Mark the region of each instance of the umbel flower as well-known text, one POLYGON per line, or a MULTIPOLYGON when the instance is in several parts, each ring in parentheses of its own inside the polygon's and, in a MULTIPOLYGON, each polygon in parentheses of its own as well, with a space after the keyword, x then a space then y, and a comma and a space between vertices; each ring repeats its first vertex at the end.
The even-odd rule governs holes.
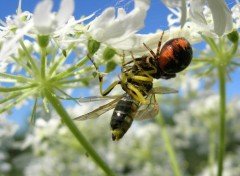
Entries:
MULTIPOLYGON (((150 4, 150 0, 135 0, 133 10, 128 13, 122 8, 118 9, 116 14, 114 8, 111 7, 104 10, 103 13, 88 23, 85 21, 91 19, 95 14, 76 20, 72 15, 74 8, 74 0, 62 0, 58 12, 52 12, 53 1, 49 0, 43 0, 35 8, 34 13, 26 12, 22 12, 20 4, 16 15, 7 17, 7 22, 2 22, 0 29, 0 66, 1 70, 0 75, 0 84, 1 102, 0 113, 9 111, 18 104, 30 99, 33 105, 31 121, 34 123, 37 112, 38 103, 43 103, 46 111, 49 111, 49 105, 53 107, 76 138, 99 165, 109 175, 114 175, 107 165, 101 159, 79 131, 62 105, 60 100, 69 98, 73 99, 66 91, 82 87, 89 84, 94 77, 91 73, 94 67, 88 64, 89 56, 97 60, 97 65, 106 64, 116 65, 115 59, 120 61, 120 55, 122 51, 132 51, 135 55, 146 51, 142 44, 143 42, 153 49, 156 48, 161 32, 157 32, 153 34, 136 34, 144 25, 144 21, 150 4)), ((189 38, 189 42, 201 40, 199 34, 196 39, 192 28, 179 28, 178 30, 172 31, 166 31, 162 42, 164 42, 173 36, 175 37, 183 35, 189 38)), ((220 35, 230 28, 226 27, 225 29, 220 31, 220 35)), ((112 71, 116 67, 111 67, 107 71, 112 71)))
POLYGON ((182 27, 183 27, 185 23, 186 26, 191 25, 188 23, 190 19, 191 24, 192 22, 191 26, 195 26, 196 29, 193 31, 197 31, 202 33, 206 35, 207 34, 212 36, 213 37, 217 35, 217 36, 221 36, 225 34, 227 34, 232 31, 233 27, 233 21, 231 12, 228 8, 226 2, 223 0, 216 1, 210 0, 196 0, 198 1, 192 0, 162 0, 169 8, 173 13, 168 18, 169 24, 171 26, 176 23, 181 23, 182 27), (173 14, 177 17, 173 19, 173 14))
POLYGON ((0 109, 0 113, 9 111, 18 104, 28 100, 33 104, 31 121, 34 122, 37 114, 37 108, 39 103, 43 103, 46 111, 49 111, 50 104, 55 110, 61 116, 62 120, 89 154, 108 175, 113 175, 109 168, 98 155, 93 148, 87 141, 72 121, 71 118, 65 110, 60 101, 62 98, 71 98, 67 91, 71 89, 82 87, 95 77, 90 72, 94 67, 88 64, 89 56, 93 57, 97 56, 97 52, 101 52, 102 56, 97 64, 110 61, 114 57, 119 57, 113 49, 118 47, 106 47, 109 46, 114 46, 118 39, 124 40, 132 35, 144 26, 144 21, 149 4, 149 0, 140 1, 136 0, 134 9, 130 13, 126 13, 123 9, 118 9, 118 17, 108 21, 109 30, 116 30, 116 26, 130 29, 124 32, 116 33, 116 35, 108 37, 105 32, 105 37, 99 38, 100 26, 99 19, 103 19, 106 14, 113 14, 114 10, 113 8, 106 9, 100 16, 88 24, 83 23, 86 19, 90 18, 95 14, 76 20, 72 16, 74 5, 74 0, 62 0, 59 10, 57 13, 51 12, 53 4, 51 0, 43 0, 36 7, 33 14, 21 11, 21 7, 19 7, 17 15, 9 16, 7 23, 2 23, 0 34, 1 36, 0 44, 1 71, 0 75, 1 79, 0 91, 2 96, 0 101, 1 105, 0 109), (142 14, 139 19, 138 14, 142 14))

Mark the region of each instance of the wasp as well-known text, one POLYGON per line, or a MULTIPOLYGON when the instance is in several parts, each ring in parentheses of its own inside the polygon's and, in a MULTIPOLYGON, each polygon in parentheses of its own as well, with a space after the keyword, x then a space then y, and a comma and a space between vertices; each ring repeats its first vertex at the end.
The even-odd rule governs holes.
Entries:
MULTIPOLYGON (((89 97, 83 98, 79 101, 94 101, 109 98, 114 98, 112 101, 84 115, 75 118, 75 120, 81 120, 97 118, 106 112, 114 108, 113 114, 110 123, 112 134, 112 140, 120 140, 128 130, 134 120, 140 120, 153 117, 158 113, 159 109, 155 96, 157 94, 177 93, 177 90, 165 87, 153 87, 153 79, 168 79, 176 77, 176 73, 177 73, 183 70, 190 64, 192 57, 192 48, 189 42, 184 38, 175 38, 168 41, 161 47, 162 40, 164 32, 163 32, 159 41, 156 53, 154 53, 144 42, 143 44, 149 52, 150 54, 138 58, 134 58, 132 53, 132 60, 125 63, 124 58, 123 61, 121 71, 121 76, 118 81, 113 82, 104 92, 102 87, 103 81, 103 76, 99 73, 100 92, 103 97, 89 97), (107 96, 117 84, 120 84, 125 93, 118 96, 107 96)), ((98 68, 91 58, 90 59, 98 72, 98 68)))

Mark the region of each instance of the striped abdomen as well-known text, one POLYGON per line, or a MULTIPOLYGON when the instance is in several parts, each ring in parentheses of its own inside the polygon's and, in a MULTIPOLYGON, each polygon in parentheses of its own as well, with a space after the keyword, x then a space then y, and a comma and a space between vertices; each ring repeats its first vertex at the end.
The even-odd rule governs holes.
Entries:
POLYGON ((139 103, 133 99, 130 95, 126 94, 117 104, 114 110, 110 123, 112 131, 112 139, 114 140, 118 140, 122 138, 127 131, 131 125, 134 117, 138 109, 139 105, 139 103))

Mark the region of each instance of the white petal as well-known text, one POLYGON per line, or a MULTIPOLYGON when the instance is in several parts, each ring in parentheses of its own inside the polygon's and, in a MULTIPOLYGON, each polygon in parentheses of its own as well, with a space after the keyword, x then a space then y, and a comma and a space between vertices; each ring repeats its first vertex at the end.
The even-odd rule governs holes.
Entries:
POLYGON ((52 32, 52 28, 55 26, 52 26, 53 20, 52 13, 51 15, 51 10, 53 6, 53 4, 51 0, 44 0, 37 4, 37 5, 34 11, 33 19, 34 21, 34 25, 38 31, 39 33, 44 34, 48 34, 52 32))
POLYGON ((126 12, 123 8, 119 8, 118 10, 118 14, 117 19, 119 19, 119 20, 125 17, 126 16, 126 12))
POLYGON ((18 8, 17 13, 18 15, 22 13, 22 8, 21 10, 22 4, 22 0, 19 0, 18 8))
POLYGON ((9 56, 15 52, 17 47, 18 47, 18 41, 31 29, 33 25, 32 21, 28 21, 30 22, 28 23, 22 28, 17 30, 16 33, 12 39, 7 42, 5 42, 5 43, 1 49, 0 54, 0 58, 3 60, 7 59, 9 56))
POLYGON ((199 25, 200 28, 205 28, 205 31, 209 33, 211 29, 212 30, 219 36, 224 35, 222 34, 231 32, 233 26, 233 22, 230 11, 229 10, 224 0, 207 0, 209 8, 210 8, 212 15, 213 20, 213 24, 207 22, 206 16, 204 16, 203 9, 206 2, 206 0, 201 0, 195 1, 195 0, 191 2, 190 14, 191 18, 195 23, 199 25))
POLYGON ((74 10, 74 1, 72 0, 62 0, 59 11, 57 14, 57 17, 58 25, 62 25, 67 22, 72 15, 74 10))
POLYGON ((212 14, 214 23, 214 30, 216 34, 220 36, 224 34, 224 33, 228 33, 232 31, 233 27, 233 21, 230 10, 229 10, 225 1, 223 0, 208 0, 208 4, 210 9, 211 9, 212 14))
POLYGON ((102 38, 102 33, 104 32, 104 28, 108 28, 108 27, 114 20, 114 15, 115 11, 114 8, 107 8, 102 14, 94 19, 91 23, 89 28, 89 32, 94 36, 96 36, 96 38, 94 39, 98 40, 98 38, 102 38))
POLYGON ((195 0, 191 2, 190 7, 191 5, 190 12, 190 16, 192 21, 198 24, 200 25, 198 26, 204 25, 202 26, 207 26, 207 22, 204 15, 203 10, 203 6, 204 8, 205 1, 201 0, 195 0))
POLYGON ((144 20, 146 16, 146 13, 149 7, 149 0, 135 0, 135 7, 130 13, 126 14, 124 10, 122 9, 119 10, 120 14, 115 18, 114 16, 115 12, 113 8, 109 8, 104 11, 101 15, 94 20, 92 22, 90 26, 89 31, 93 37, 95 39, 101 42, 105 42, 109 44, 114 44, 126 39, 131 35, 140 29, 144 26, 144 20))
MULTIPOLYGON (((127 39, 117 43, 114 46, 120 50, 129 51, 131 51, 135 53, 140 53, 144 54, 149 51, 143 46, 143 42, 144 43, 148 46, 155 52, 157 48, 160 37, 162 35, 162 31, 159 31, 159 32, 147 34, 137 34, 133 35, 127 39)), ((200 35, 196 32, 193 32, 193 31, 189 25, 190 24, 186 24, 183 28, 179 27, 172 27, 170 30, 164 31, 164 35, 162 40, 162 44, 171 39, 178 37, 183 37, 187 39, 191 44, 197 43, 202 40, 200 35)), ((128 54, 127 52, 124 54, 128 54)))
POLYGON ((183 0, 181 2, 181 9, 182 13, 181 18, 181 27, 183 27, 186 21, 187 15, 187 9, 186 2, 187 1, 183 0))

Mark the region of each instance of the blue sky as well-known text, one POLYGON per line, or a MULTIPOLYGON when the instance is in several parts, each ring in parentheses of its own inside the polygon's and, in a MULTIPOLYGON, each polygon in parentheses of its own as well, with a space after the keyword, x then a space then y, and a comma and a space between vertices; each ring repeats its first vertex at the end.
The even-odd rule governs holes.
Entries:
MULTIPOLYGON (((123 7, 127 10, 131 10, 133 4, 132 0, 128 5, 129 0, 75 0, 75 9, 74 16, 79 19, 83 15, 89 15, 97 10, 99 13, 107 7, 112 6, 119 7, 123 7)), ((144 33, 155 32, 155 30, 160 28, 164 30, 168 29, 167 22, 167 16, 169 13, 168 9, 164 6, 160 0, 151 0, 151 7, 148 13, 145 25, 145 27, 139 32, 144 33)), ((0 12, 0 16, 1 20, 5 21, 5 17, 15 13, 18 6, 18 0, 1 0, 0 12)), ((240 80, 239 77, 240 73, 239 68, 235 73, 231 75, 232 80, 227 85, 228 97, 232 98, 236 95, 239 95, 240 80)), ((35 6, 40 0, 22 0, 22 11, 28 10, 27 11, 33 12, 35 6)), ((54 0, 54 7, 53 11, 57 11, 60 1, 61 0, 54 0)), ((231 7, 235 2, 235 0, 226 0, 227 4, 231 7)), ((25 111, 20 111, 24 113, 21 116, 27 115, 29 113, 25 111)), ((198 48, 202 48, 204 45, 198 45, 198 48)), ((15 115, 13 113, 12 117, 15 115)), ((217 84, 216 87, 217 90, 217 84)))

